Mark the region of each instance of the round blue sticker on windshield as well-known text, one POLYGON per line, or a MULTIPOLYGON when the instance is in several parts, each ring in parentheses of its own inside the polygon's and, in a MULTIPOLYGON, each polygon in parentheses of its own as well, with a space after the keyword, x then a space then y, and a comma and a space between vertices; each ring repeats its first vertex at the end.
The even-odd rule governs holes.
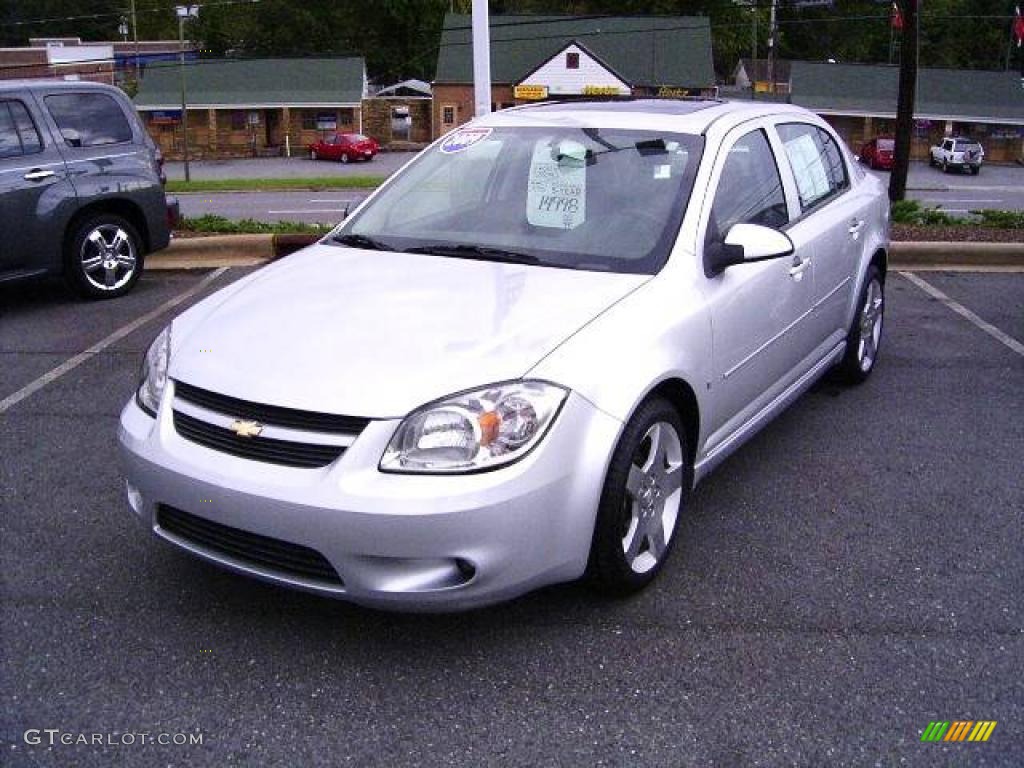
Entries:
POLYGON ((492 128, 467 128, 456 131, 441 141, 440 149, 442 153, 450 154, 459 152, 467 149, 485 138, 491 134, 492 128))

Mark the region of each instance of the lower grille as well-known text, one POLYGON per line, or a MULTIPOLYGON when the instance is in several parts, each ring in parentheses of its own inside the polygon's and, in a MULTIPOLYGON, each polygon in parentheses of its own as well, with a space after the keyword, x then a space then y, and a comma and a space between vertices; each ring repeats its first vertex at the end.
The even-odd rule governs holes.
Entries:
POLYGON ((343 454, 345 449, 341 446, 300 443, 260 437, 256 438, 240 437, 231 430, 202 421, 178 411, 174 411, 173 420, 176 431, 184 438, 209 448, 244 458, 294 467, 315 468, 327 466, 343 454))
POLYGON ((342 579, 331 565, 319 552, 307 547, 226 526, 166 505, 159 505, 157 512, 157 523, 164 530, 214 553, 223 554, 252 565, 291 575, 339 585, 343 584, 342 579))

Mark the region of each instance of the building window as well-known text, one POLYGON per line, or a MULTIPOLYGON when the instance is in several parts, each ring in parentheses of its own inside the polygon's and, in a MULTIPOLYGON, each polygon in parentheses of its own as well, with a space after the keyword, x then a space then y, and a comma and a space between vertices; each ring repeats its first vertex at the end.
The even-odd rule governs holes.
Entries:
POLYGON ((235 131, 246 129, 246 115, 245 111, 239 110, 235 110, 231 112, 231 129, 235 131))
POLYGON ((455 124, 455 107, 452 105, 446 105, 442 107, 442 124, 446 126, 451 126, 455 124))
POLYGON ((355 109, 338 109, 338 124, 350 127, 354 126, 355 122, 355 109))
POLYGON ((579 69, 580 60, 580 56, 578 52, 566 52, 566 69, 579 69))
POLYGON ((302 110, 302 130, 317 130, 317 113, 313 110, 302 110))

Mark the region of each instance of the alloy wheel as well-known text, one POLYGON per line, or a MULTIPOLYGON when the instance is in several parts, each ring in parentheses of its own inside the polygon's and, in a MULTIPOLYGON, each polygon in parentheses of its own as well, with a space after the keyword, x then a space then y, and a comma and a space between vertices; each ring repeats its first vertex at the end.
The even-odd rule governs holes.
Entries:
POLYGON ((877 353, 882 329, 884 302, 882 288, 877 278, 873 278, 870 283, 866 292, 865 301, 860 313, 859 343, 857 355, 861 370, 866 372, 873 366, 877 353))
POLYGON ((126 230, 115 224, 102 224, 95 227, 82 241, 79 257, 83 275, 90 285, 101 291, 115 291, 121 288, 131 280, 136 271, 138 262, 135 244, 126 230))

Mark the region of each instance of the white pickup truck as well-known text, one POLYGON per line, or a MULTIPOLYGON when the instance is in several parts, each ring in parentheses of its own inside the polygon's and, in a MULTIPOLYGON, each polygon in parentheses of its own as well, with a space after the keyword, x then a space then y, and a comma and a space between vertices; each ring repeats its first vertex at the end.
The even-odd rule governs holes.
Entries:
POLYGON ((972 174, 977 175, 980 171, 984 156, 984 151, 980 143, 973 139, 954 137, 948 137, 943 139, 940 145, 932 146, 930 150, 929 161, 930 165, 939 167, 943 172, 947 172, 951 169, 969 169, 972 174))

